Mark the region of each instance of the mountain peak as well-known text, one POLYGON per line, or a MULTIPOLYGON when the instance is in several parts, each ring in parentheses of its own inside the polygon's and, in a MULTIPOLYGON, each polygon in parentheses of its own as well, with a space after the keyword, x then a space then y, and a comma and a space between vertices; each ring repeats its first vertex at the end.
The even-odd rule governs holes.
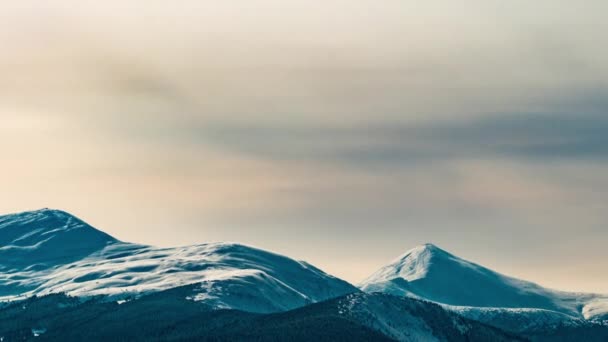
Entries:
POLYGON ((8 214, 0 216, 0 224, 8 222, 23 222, 40 221, 49 219, 53 219, 67 221, 69 220, 80 221, 77 217, 67 212, 61 210, 48 208, 43 208, 41 209, 8 214))
POLYGON ((28 211, 0 216, 0 246, 23 241, 23 238, 38 234, 50 235, 54 233, 76 230, 87 231, 94 231, 98 234, 106 234, 94 228, 70 213, 61 210, 44 208, 38 210, 28 211))
POLYGON ((450 258, 457 258, 432 243, 425 243, 409 250, 378 271, 369 278, 363 282, 366 283, 380 279, 387 281, 397 278, 403 279, 407 281, 412 281, 423 278, 427 275, 431 267, 436 264, 438 259, 450 258))
POLYGON ((9 270, 14 267, 32 266, 36 268, 44 268, 65 263, 104 248, 107 244, 117 242, 113 237, 96 229, 69 213, 59 210, 45 208, 38 210, 0 216, 0 270, 9 270))
POLYGON ((534 308, 554 311, 576 316, 581 316, 576 297, 568 294, 558 294, 554 291, 543 288, 536 284, 506 276, 472 262, 463 259, 449 253, 432 244, 424 244, 410 250, 380 269, 361 284, 360 288, 367 292, 383 292, 403 296, 412 296, 444 304, 458 306, 508 308, 534 308))
POLYGON ((432 243, 426 243, 413 248, 404 254, 406 254, 410 253, 414 251, 424 251, 432 253, 441 253, 450 254, 436 245, 432 243))
POLYGON ((36 211, 10 215, 0 217, 0 300, 13 299, 23 295, 41 295, 63 292, 76 296, 91 296, 104 295, 111 299, 122 299, 129 296, 162 291, 183 285, 198 284, 189 291, 188 300, 200 301, 217 308, 229 308, 255 312, 271 312, 288 310, 358 291, 355 287, 308 264, 274 253, 236 243, 213 243, 171 248, 163 248, 119 242, 106 234, 97 230, 75 217, 62 211, 45 209, 36 211))

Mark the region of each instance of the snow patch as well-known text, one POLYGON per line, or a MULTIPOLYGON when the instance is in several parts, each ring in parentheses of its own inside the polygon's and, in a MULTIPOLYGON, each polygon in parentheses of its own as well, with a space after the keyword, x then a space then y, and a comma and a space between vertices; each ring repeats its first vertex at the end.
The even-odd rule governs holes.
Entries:
POLYGON ((47 332, 47 329, 45 328, 33 328, 32 327, 31 332, 34 337, 39 337, 47 332))

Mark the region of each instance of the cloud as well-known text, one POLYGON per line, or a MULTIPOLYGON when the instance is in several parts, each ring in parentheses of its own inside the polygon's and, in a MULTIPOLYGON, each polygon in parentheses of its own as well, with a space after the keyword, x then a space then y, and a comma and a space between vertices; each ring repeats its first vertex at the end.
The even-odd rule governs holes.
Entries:
POLYGON ((559 159, 574 160, 579 159, 604 161, 608 155, 608 137, 605 133, 608 129, 608 103, 601 97, 567 108, 549 107, 538 113, 520 113, 462 119, 442 120, 420 123, 405 123, 386 120, 374 123, 354 124, 345 123, 341 125, 319 123, 315 125, 244 122, 234 123, 204 124, 187 128, 181 132, 188 132, 191 139, 200 143, 263 158, 279 160, 306 160, 345 163, 355 166, 387 166, 428 161, 465 159, 469 158, 504 159, 525 159, 543 161, 559 159))
MULTIPOLYGON (((25 0, 3 3, 0 66, 0 151, 3 157, 3 212, 51 205, 73 211, 121 238, 164 245, 214 240, 239 240, 304 258, 341 275, 370 273, 375 266, 360 267, 360 250, 378 258, 377 266, 412 245, 430 240, 457 252, 478 251, 477 261, 503 257, 502 268, 516 263, 520 269, 548 254, 557 265, 564 249, 570 261, 591 245, 596 260, 607 259, 600 253, 606 240, 606 178, 608 147, 608 50, 605 39, 607 1, 518 0, 416 1, 333 0, 322 3, 301 0, 203 1, 92 1, 60 0, 43 4, 25 0)), ((542 265, 535 265, 528 272, 534 276, 542 265)))

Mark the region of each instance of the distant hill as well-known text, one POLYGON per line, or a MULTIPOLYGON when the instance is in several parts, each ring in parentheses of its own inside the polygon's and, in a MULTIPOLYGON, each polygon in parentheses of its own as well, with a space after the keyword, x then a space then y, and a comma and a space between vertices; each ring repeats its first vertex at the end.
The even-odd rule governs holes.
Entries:
POLYGON ((187 286, 156 293, 121 304, 96 300, 83 301, 63 295, 52 295, 28 300, 0 310, 0 337, 7 341, 165 341, 333 341, 523 341, 523 339, 451 313, 432 303, 380 294, 371 295, 359 293, 311 305, 291 311, 272 314, 257 314, 231 310, 217 310, 208 305, 186 299, 193 286, 187 286))

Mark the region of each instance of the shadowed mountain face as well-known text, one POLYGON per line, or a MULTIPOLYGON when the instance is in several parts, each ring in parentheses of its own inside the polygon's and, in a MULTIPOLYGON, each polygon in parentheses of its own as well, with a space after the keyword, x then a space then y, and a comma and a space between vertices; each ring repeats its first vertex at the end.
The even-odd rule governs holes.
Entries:
POLYGON ((59 265, 64 265, 83 258, 118 241, 112 237, 90 226, 77 218, 62 211, 45 209, 43 210, 4 216, 0 216, 0 271, 5 272, 16 269, 33 271, 46 269, 59 265))
MULTIPOLYGON (((550 290, 533 283, 505 276, 481 266, 457 257, 431 244, 427 244, 412 249, 375 273, 360 285, 365 292, 381 292, 404 296, 412 296, 451 306, 459 306, 483 308, 507 308, 547 310, 578 318, 594 318, 587 314, 592 310, 585 310, 586 305, 597 307, 608 298, 599 295, 570 293, 550 290)), ((593 315, 597 315, 602 311, 596 308, 593 315)))

